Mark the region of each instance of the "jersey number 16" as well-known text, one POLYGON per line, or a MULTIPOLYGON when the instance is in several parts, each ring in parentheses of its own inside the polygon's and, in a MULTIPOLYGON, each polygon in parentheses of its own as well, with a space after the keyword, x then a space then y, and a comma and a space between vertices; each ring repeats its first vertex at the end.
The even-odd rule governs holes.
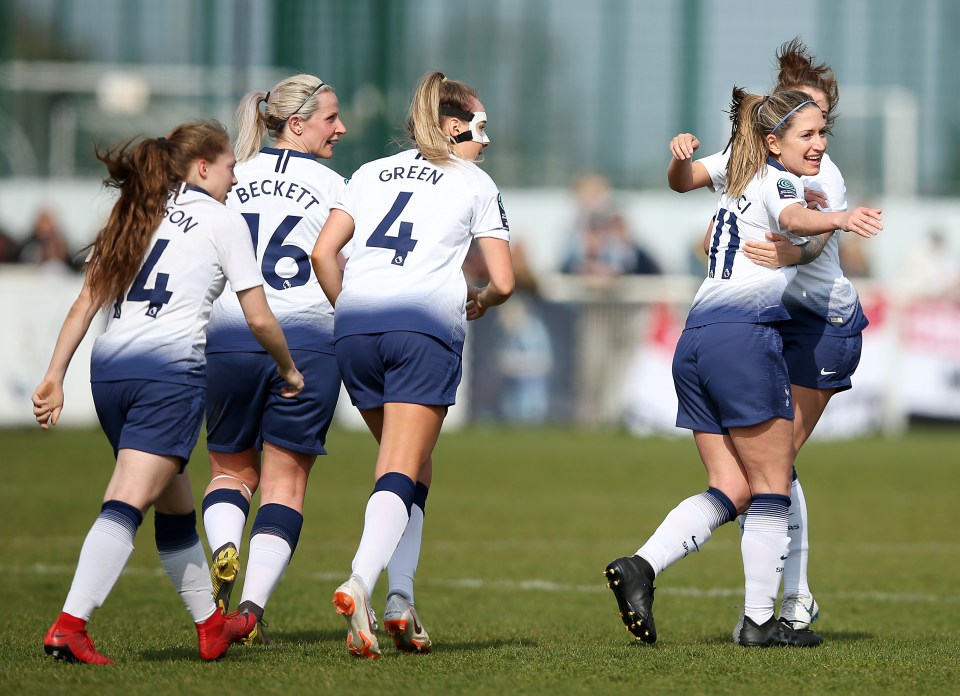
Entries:
MULTIPOLYGON (((302 219, 302 216, 287 215, 272 234, 264 251, 261 264, 262 276, 269 286, 277 290, 282 290, 304 285, 310 280, 311 266, 308 252, 297 245, 285 243, 287 238, 302 219), (279 263, 284 257, 292 260, 296 267, 296 273, 289 277, 280 276, 277 271, 279 263)), ((242 213, 250 231, 255 251, 257 248, 261 216, 257 213, 242 213)))

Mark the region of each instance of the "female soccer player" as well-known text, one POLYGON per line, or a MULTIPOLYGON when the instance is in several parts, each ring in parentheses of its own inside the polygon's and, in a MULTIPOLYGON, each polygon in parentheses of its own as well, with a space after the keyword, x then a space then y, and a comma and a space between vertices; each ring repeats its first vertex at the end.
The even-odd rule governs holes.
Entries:
POLYGON ((225 615, 215 606, 205 554, 196 531, 196 517, 186 465, 198 436, 203 416, 205 389, 204 341, 210 307, 228 279, 237 292, 249 328, 274 359, 285 382, 283 396, 294 397, 304 386, 281 331, 267 303, 243 218, 222 205, 234 179, 234 157, 226 129, 217 122, 200 121, 179 126, 165 137, 149 138, 97 155, 109 171, 104 183, 120 191, 107 222, 92 245, 85 282, 62 327, 47 373, 33 395, 34 415, 44 430, 57 423, 63 406, 63 380, 70 361, 97 311, 107 306, 109 315, 105 332, 95 341, 91 363, 92 393, 100 422, 115 452, 116 463, 99 516, 87 535, 64 609, 43 640, 46 653, 58 659, 96 664, 112 663, 95 649, 85 625, 113 588, 132 551, 134 537, 147 509, 155 507, 156 543, 163 566, 197 625, 200 657, 215 660, 256 627, 256 617, 246 611, 225 615))
POLYGON ((216 599, 225 612, 240 565, 238 552, 253 493, 260 488, 260 505, 251 532, 249 559, 239 607, 257 615, 258 626, 249 638, 264 640, 262 612, 292 557, 301 532, 307 479, 317 456, 325 453, 325 439, 339 395, 340 377, 333 351, 333 310, 313 274, 309 255, 331 207, 344 187, 344 179, 317 160, 329 158, 346 129, 340 118, 338 99, 332 88, 314 75, 301 74, 285 78, 268 92, 254 91, 243 97, 237 110, 239 133, 236 146, 238 183, 227 198, 228 207, 239 212, 249 226, 268 301, 279 321, 307 385, 295 400, 280 397, 282 384, 272 368, 272 362, 246 326, 235 292, 225 292, 213 307, 206 351, 208 363, 207 439, 212 475, 203 503, 204 528, 213 554, 211 569, 216 599), (260 149, 265 133, 269 133, 274 146, 260 149))
POLYGON ((380 656, 373 615, 369 607, 370 593, 389 560, 391 583, 384 619, 386 627, 401 651, 424 652, 431 643, 412 605, 412 567, 405 595, 394 589, 394 573, 401 574, 401 565, 416 566, 424 503, 432 467, 430 458, 448 407, 453 404, 460 379, 465 320, 481 318, 490 307, 506 302, 514 288, 507 221, 495 183, 474 164, 488 143, 485 111, 473 88, 435 71, 424 76, 414 93, 406 130, 416 147, 364 165, 356 172, 327 220, 311 256, 319 281, 336 312, 335 328, 336 356, 347 390, 379 445, 373 493, 367 503, 363 533, 352 567, 352 576, 335 591, 333 603, 348 622, 347 645, 353 655, 375 659, 380 656), (461 266, 474 237, 488 266, 491 282, 483 289, 466 286, 461 266), (353 248, 342 274, 336 255, 352 238, 353 248), (420 506, 421 514, 413 515, 411 506, 420 506))
MULTIPOLYGON (((785 292, 784 303, 792 318, 780 324, 784 356, 789 372, 795 410, 794 442, 797 452, 809 438, 832 395, 851 388, 851 378, 860 360, 863 330, 867 324, 855 287, 844 275, 839 262, 839 236, 832 231, 818 237, 812 237, 807 245, 795 246, 780 236, 768 233, 766 241, 748 241, 744 246, 745 257, 769 267, 797 264, 797 274, 785 292)), ((809 552, 807 507, 802 487, 794 469, 789 522, 790 547, 783 574, 784 586, 780 615, 798 629, 808 628, 820 610, 810 591, 807 573, 809 552)), ((798 38, 782 45, 777 54, 779 69, 775 91, 794 89, 805 92, 817 103, 831 126, 839 95, 833 69, 817 61, 798 38)), ((683 192, 706 186, 717 191, 725 186, 729 153, 725 151, 693 161, 692 156, 701 144, 692 134, 679 134, 669 144, 673 158, 667 172, 671 188, 683 192)), ((843 211, 847 209, 846 190, 841 172, 824 152, 819 173, 802 179, 808 205, 826 210, 843 211)), ((734 630, 735 641, 743 618, 734 630)))
POLYGON ((764 98, 733 89, 731 151, 725 189, 720 198, 710 241, 708 274, 694 300, 674 356, 673 373, 679 401, 677 426, 690 428, 708 474, 708 491, 681 502, 635 555, 614 560, 605 570, 626 626, 640 641, 652 643, 657 638, 652 612, 654 577, 675 562, 704 545, 717 527, 747 510, 741 544, 746 585, 741 646, 819 646, 822 638, 809 631, 798 631, 773 613, 788 542, 787 527, 793 459, 793 405, 777 322, 788 318, 782 295, 797 271, 792 266, 772 269, 750 262, 739 250, 746 240, 763 240, 771 227, 794 243, 804 242, 798 238, 843 228, 870 237, 880 230, 881 211, 862 207, 850 212, 816 212, 804 206, 802 176, 818 173, 826 146, 826 121, 817 103, 802 91, 783 91, 764 98))

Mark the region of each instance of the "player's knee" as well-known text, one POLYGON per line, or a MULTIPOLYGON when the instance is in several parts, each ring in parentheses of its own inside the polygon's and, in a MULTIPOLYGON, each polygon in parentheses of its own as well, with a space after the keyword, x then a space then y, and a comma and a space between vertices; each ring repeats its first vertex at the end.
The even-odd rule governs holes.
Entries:
POLYGON ((737 515, 745 512, 751 503, 752 497, 752 493, 750 487, 745 481, 741 482, 729 482, 715 487, 724 493, 730 501, 736 508, 737 515))
POLYGON ((239 489, 245 496, 247 500, 250 500, 259 487, 260 481, 259 475, 246 472, 242 473, 222 470, 212 466, 211 471, 211 480, 207 490, 208 493, 219 488, 228 488, 239 489))

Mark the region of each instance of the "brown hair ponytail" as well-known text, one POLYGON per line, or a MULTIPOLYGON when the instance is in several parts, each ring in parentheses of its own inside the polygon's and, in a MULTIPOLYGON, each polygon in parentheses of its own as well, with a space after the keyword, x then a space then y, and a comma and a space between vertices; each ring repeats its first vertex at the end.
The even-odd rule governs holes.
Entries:
POLYGON ((214 160, 230 147, 229 137, 223 125, 215 121, 199 121, 178 126, 165 137, 130 141, 106 151, 96 150, 96 156, 106 166, 107 174, 103 181, 104 185, 118 190, 119 194, 106 223, 91 246, 91 253, 87 273, 87 282, 95 305, 101 307, 121 298, 132 284, 142 264, 150 241, 164 214, 167 198, 171 188, 185 178, 192 163, 199 159, 214 160))

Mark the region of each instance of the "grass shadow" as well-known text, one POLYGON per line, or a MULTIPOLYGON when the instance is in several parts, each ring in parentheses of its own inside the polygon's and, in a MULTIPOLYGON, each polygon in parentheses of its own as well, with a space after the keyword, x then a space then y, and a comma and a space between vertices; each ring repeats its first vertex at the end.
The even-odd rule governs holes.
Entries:
POLYGON ((192 662, 200 660, 197 649, 196 648, 171 647, 167 648, 145 650, 138 653, 139 657, 145 662, 178 662, 187 661, 192 662))
MULTIPOLYGON (((504 639, 491 639, 478 641, 442 641, 433 645, 433 652, 471 652, 508 647, 514 647, 538 649, 542 647, 538 642, 534 641, 523 640, 522 644, 516 640, 504 639)), ((336 629, 330 630, 308 630, 277 632, 270 631, 269 635, 274 644, 279 646, 297 643, 316 643, 333 642, 339 644, 345 642, 346 630, 336 629)), ((392 647, 392 638, 381 630, 377 635, 379 643, 392 647)), ((256 646, 269 648, 274 646, 256 646)))
POLYGON ((496 639, 481 641, 460 641, 456 642, 448 641, 442 641, 433 645, 432 652, 475 652, 492 649, 507 648, 540 649, 541 645, 536 641, 532 641, 524 640, 521 644, 518 640, 496 639))
MULTIPOLYGON (((835 642, 840 643, 847 643, 868 642, 876 639, 876 635, 871 633, 854 631, 844 632, 822 632, 816 631, 823 639, 825 645, 835 642)), ((705 638, 698 642, 708 645, 712 645, 733 644, 732 636, 728 635, 717 636, 705 638)))
POLYGON ((268 628, 267 633, 272 643, 282 644, 301 643, 344 642, 346 635, 346 629, 312 630, 275 631, 268 628))
POLYGON ((824 639, 824 643, 828 644, 833 642, 848 643, 869 642, 878 639, 876 634, 860 631, 835 632, 819 633, 824 639))

